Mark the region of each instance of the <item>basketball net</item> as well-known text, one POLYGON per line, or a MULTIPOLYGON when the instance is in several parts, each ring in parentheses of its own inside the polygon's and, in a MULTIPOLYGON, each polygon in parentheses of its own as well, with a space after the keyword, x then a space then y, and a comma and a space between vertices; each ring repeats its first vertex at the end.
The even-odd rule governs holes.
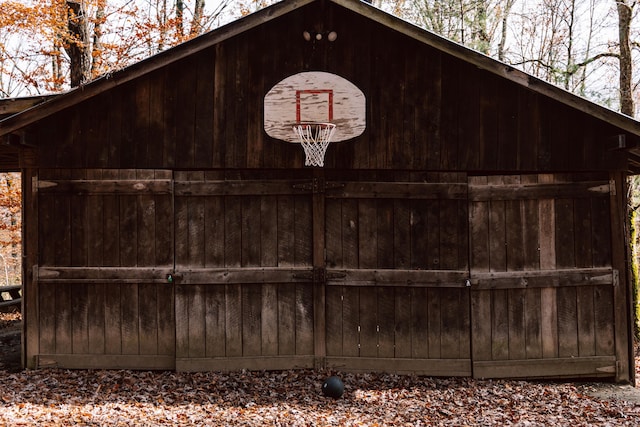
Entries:
POLYGON ((305 163, 306 166, 324 166, 324 157, 336 127, 334 123, 300 123, 293 126, 293 130, 299 137, 305 153, 306 158, 305 163))

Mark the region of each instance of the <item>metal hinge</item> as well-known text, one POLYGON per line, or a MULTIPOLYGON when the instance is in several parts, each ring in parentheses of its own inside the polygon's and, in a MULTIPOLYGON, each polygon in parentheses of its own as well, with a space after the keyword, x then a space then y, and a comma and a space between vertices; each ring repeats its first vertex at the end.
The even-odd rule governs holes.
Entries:
POLYGON ((616 185, 615 180, 610 180, 609 183, 609 192, 611 196, 615 196, 616 194, 616 185))

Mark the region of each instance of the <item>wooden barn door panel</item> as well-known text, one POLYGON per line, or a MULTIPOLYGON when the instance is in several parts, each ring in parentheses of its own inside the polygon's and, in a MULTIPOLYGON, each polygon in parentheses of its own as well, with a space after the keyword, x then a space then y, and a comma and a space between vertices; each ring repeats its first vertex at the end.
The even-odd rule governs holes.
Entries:
POLYGON ((419 373, 429 375, 471 375, 468 273, 466 176, 433 174, 428 182, 328 182, 326 196, 326 337, 327 365, 332 368, 350 370, 369 370, 419 373))
POLYGON ((475 377, 546 377, 615 376, 613 288, 618 282, 617 271, 611 267, 611 233, 609 217, 609 182, 597 177, 549 175, 473 177, 469 179, 471 267, 471 300, 473 371, 475 377))
POLYGON ((176 172, 175 176, 176 290, 176 367, 180 370, 287 369, 314 367, 314 329, 311 213, 311 197, 303 183, 289 179, 238 177, 229 180, 215 172, 176 172))
POLYGON ((41 171, 38 187, 38 204, 40 221, 39 264, 33 274, 38 287, 40 333, 37 365, 76 368, 117 368, 172 369, 174 364, 173 288, 165 279, 173 270, 173 219, 170 171, 111 170, 78 170, 74 171, 41 171))

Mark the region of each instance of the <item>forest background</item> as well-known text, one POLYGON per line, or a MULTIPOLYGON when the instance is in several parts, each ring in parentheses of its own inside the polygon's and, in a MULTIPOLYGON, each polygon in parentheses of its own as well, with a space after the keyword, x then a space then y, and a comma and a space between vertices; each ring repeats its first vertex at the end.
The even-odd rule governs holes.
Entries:
MULTIPOLYGON (((638 1, 628 0, 364 0, 392 14, 556 85, 566 90, 628 116, 637 117, 640 98, 640 80, 636 72, 640 67, 640 22, 638 1)), ((127 66, 277 2, 273 0, 0 0, 0 99, 60 93, 127 66)), ((0 285, 21 283, 21 202, 19 173, 0 174, 0 285)), ((629 212, 631 229, 636 313, 640 313, 637 281, 637 262, 640 252, 638 221, 640 206, 640 176, 630 177, 629 212)), ((636 315, 636 330, 640 331, 640 316, 636 315)))

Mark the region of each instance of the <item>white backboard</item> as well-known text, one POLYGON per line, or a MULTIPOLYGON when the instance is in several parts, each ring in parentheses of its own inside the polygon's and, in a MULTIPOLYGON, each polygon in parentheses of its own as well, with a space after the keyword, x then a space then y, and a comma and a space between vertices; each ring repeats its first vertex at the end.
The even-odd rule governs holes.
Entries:
POLYGON ((332 138, 333 142, 348 140, 361 135, 366 127, 366 99, 361 90, 349 81, 337 75, 325 72, 302 72, 286 78, 269 90, 264 99, 264 128, 267 134, 274 138, 289 142, 300 142, 298 136, 293 130, 293 124, 304 122, 328 122, 333 123, 337 126, 332 138))

